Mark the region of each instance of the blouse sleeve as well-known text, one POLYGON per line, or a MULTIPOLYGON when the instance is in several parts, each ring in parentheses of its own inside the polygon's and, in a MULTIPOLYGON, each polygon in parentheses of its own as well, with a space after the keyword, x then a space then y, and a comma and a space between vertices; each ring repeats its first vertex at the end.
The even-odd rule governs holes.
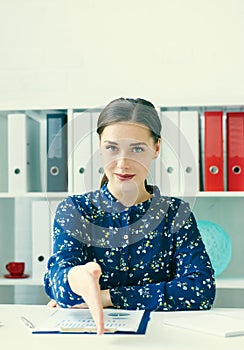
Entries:
MULTIPOLYGON (((161 310, 170 311, 168 310, 209 309, 212 305, 215 297, 216 287, 215 289, 214 271, 202 240, 193 214, 191 212, 186 221, 178 211, 178 219, 172 219, 171 232, 174 236, 174 250, 172 260, 172 278, 169 282, 163 281, 162 282, 143 285, 115 287, 110 290, 111 299, 114 305, 119 308, 134 309, 161 310)), ((188 204, 183 202, 182 212, 190 211, 188 204)))
POLYGON ((44 284, 47 295, 51 298, 56 300, 61 307, 69 307, 83 302, 82 297, 74 293, 71 289, 69 285, 67 276, 69 271, 73 266, 85 264, 87 261, 87 250, 86 246, 82 241, 82 228, 85 228, 85 220, 83 220, 82 214, 70 196, 60 203, 57 209, 54 221, 53 232, 54 251, 48 262, 47 271, 44 277, 44 284))

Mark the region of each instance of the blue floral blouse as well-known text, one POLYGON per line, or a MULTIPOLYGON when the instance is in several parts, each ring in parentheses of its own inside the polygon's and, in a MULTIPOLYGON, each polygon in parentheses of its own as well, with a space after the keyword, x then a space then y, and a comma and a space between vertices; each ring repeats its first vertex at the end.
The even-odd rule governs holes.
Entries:
POLYGON ((47 271, 44 277, 45 290, 49 297, 56 300, 61 307, 69 307, 83 302, 82 297, 74 293, 69 286, 67 278, 68 271, 74 266, 84 264, 90 261, 96 261, 101 266, 102 272, 100 279, 101 289, 109 289, 112 302, 116 308, 131 309, 164 310, 208 309, 212 306, 215 296, 215 289, 214 272, 197 227, 195 219, 187 203, 177 198, 162 196, 157 186, 148 186, 153 198, 139 204, 126 208, 109 192, 106 183, 101 189, 86 194, 69 196, 59 204, 54 222, 54 254, 49 258, 47 271))

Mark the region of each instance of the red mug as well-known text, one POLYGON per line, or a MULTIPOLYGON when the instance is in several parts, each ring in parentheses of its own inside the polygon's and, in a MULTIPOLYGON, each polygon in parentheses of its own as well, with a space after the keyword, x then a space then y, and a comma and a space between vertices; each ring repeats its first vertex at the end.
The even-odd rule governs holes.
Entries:
POLYGON ((8 262, 10 263, 6 264, 6 269, 9 271, 10 275, 15 276, 22 276, 24 272, 25 267, 25 263, 23 262, 8 262))

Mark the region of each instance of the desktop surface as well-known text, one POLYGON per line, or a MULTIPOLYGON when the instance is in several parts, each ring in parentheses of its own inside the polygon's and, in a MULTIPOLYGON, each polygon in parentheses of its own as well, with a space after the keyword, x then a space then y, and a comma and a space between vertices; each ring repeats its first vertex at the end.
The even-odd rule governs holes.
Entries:
MULTIPOLYGON (((188 329, 178 328, 164 323, 182 314, 182 312, 152 312, 145 335, 109 334, 99 336, 92 334, 32 334, 32 329, 27 327, 21 319, 23 315, 35 325, 45 320, 54 311, 46 306, 4 304, 0 306, 0 321, 3 325, 0 325, 0 341, 1 347, 5 345, 4 349, 16 349, 23 346, 25 350, 33 349, 37 350, 42 349, 53 349, 66 350, 71 347, 96 348, 100 350, 117 349, 147 349, 160 350, 164 349, 168 350, 173 349, 192 349, 205 350, 209 348, 221 347, 221 350, 233 349, 238 350, 244 348, 244 336, 228 337, 223 337, 215 335, 210 335, 194 331, 188 329)), ((244 309, 215 309, 215 311, 225 313, 234 313, 240 316, 240 322, 244 323, 244 309)), ((196 315, 196 311, 187 311, 187 316, 196 315)))

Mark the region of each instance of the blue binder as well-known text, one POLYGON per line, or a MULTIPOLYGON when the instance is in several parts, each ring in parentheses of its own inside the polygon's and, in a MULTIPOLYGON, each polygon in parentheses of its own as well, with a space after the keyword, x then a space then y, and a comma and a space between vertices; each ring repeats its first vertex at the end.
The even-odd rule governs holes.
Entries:
POLYGON ((47 188, 47 192, 66 192, 68 188, 68 182, 67 159, 67 115, 64 113, 51 113, 46 115, 47 127, 47 188))

